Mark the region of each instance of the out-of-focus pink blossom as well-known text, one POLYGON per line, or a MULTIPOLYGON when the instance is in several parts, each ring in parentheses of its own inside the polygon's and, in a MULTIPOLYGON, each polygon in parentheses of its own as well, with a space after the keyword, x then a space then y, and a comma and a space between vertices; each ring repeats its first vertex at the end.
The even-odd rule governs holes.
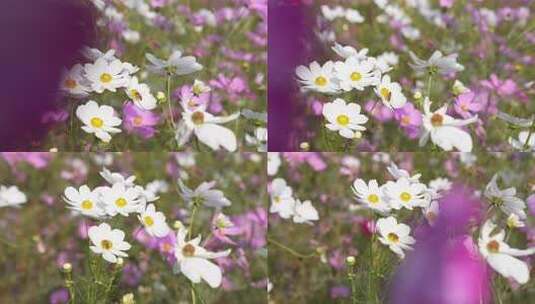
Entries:
POLYGON ((146 110, 141 109, 133 104, 132 102, 126 102, 123 107, 123 115, 124 117, 123 124, 128 133, 135 133, 146 139, 153 137, 156 131, 154 127, 159 123, 160 117, 156 113, 146 110))
POLYGON ((478 113, 483 109, 486 104, 479 102, 481 100, 476 98, 475 92, 470 91, 460 95, 455 99, 454 108, 455 112, 464 118, 472 117, 474 113, 478 113))
POLYGON ((420 130, 422 123, 422 114, 411 102, 407 102, 403 107, 394 111, 394 116, 409 138, 413 139, 418 137, 420 134, 420 130))

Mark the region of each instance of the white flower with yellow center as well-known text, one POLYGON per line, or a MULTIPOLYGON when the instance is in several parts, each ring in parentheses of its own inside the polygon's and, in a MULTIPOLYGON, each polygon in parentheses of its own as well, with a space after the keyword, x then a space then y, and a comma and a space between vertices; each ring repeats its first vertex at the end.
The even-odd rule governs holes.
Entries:
POLYGON ((356 89, 361 91, 368 86, 377 85, 379 80, 379 74, 375 72, 375 63, 371 60, 365 60, 361 61, 354 57, 349 57, 343 62, 336 62, 335 65, 336 76, 339 81, 340 88, 345 91, 349 91, 356 89))
POLYGON ((428 60, 423 60, 417 57, 413 52, 408 52, 413 62, 408 64, 418 73, 431 72, 437 72, 441 74, 446 75, 454 72, 458 72, 464 70, 464 66, 457 62, 457 54, 452 54, 445 56, 439 51, 437 49, 431 56, 428 60))
POLYGON ((361 132, 367 129, 361 124, 365 124, 369 118, 361 114, 361 106, 355 103, 347 103, 342 99, 339 98, 330 103, 326 103, 323 107, 323 116, 327 119, 328 123, 326 125, 327 128, 332 131, 336 131, 343 137, 351 139, 358 138, 362 136, 361 132))
POLYGON ((91 91, 90 83, 83 75, 84 67, 80 64, 76 64, 69 70, 64 70, 60 88, 62 91, 72 96, 81 98, 88 96, 91 91))
POLYGON ((108 215, 113 216, 120 214, 127 217, 130 213, 135 213, 140 212, 143 207, 139 198, 140 194, 137 189, 133 188, 127 188, 124 184, 118 183, 111 187, 102 187, 100 191, 102 200, 105 204, 105 208, 108 215))
POLYGON ((109 62, 104 58, 102 57, 96 60, 93 64, 89 63, 84 66, 85 75, 87 79, 91 81, 92 90, 98 93, 102 93, 105 89, 116 93, 117 88, 125 87, 128 85, 130 78, 130 72, 126 69, 124 64, 120 60, 116 59, 109 62))
POLYGON ((165 215, 161 212, 157 212, 155 208, 154 204, 148 204, 144 210, 142 210, 138 216, 138 218, 145 228, 145 230, 149 235, 161 238, 167 236, 170 230, 169 226, 167 225, 165 215))
POLYGON ((473 146, 470 134, 459 127, 461 127, 476 122, 478 118, 477 116, 462 120, 454 118, 446 114, 447 110, 447 104, 433 112, 430 111, 431 101, 426 97, 424 101, 424 112, 422 116, 424 130, 420 138, 419 143, 420 146, 424 146, 430 137, 434 144, 446 151, 450 151, 455 148, 461 152, 471 152, 473 146))
POLYGON ((426 207, 429 203, 430 196, 426 194, 427 189, 424 184, 417 182, 411 182, 408 178, 402 177, 395 182, 391 181, 386 183, 384 193, 388 199, 390 206, 394 209, 398 210, 404 208, 411 210, 415 207, 426 207))
POLYGON ((130 99, 134 102, 135 105, 144 110, 152 110, 156 108, 157 102, 155 97, 151 94, 149 86, 146 84, 140 84, 137 77, 132 77, 130 80, 126 89, 126 93, 130 99))
POLYGON ((377 231, 380 235, 378 239, 382 243, 387 246, 402 259, 405 255, 404 250, 411 250, 412 246, 415 242, 414 238, 410 236, 410 227, 402 223, 397 223, 397 220, 392 216, 386 218, 382 218, 377 221, 376 225, 377 231))
POLYGON ((366 48, 362 49, 358 51, 354 48, 350 46, 344 46, 337 43, 336 42, 332 48, 332 49, 336 54, 345 59, 349 58, 350 57, 354 57, 358 60, 364 60, 367 58, 367 54, 369 50, 366 48))
POLYGON ((18 207, 18 206, 27 202, 27 196, 22 192, 15 186, 10 186, 8 187, 4 186, 0 186, 0 207, 4 207, 11 206, 18 207))
POLYGON ((100 106, 94 101, 90 100, 85 104, 79 106, 76 110, 76 116, 85 124, 81 128, 87 133, 93 134, 98 138, 104 142, 108 142, 112 139, 110 133, 120 133, 121 129, 117 128, 122 122, 122 120, 114 115, 114 109, 111 107, 106 105, 100 106))
POLYGON ((109 184, 113 185, 119 183, 123 184, 127 187, 133 187, 135 186, 134 182, 136 178, 134 175, 130 176, 126 178, 121 174, 116 172, 111 172, 111 171, 104 167, 102 171, 100 172, 100 176, 106 180, 109 184))
POLYGON ((98 226, 93 226, 89 228, 88 233, 89 238, 93 244, 89 247, 94 253, 99 254, 107 261, 111 263, 117 263, 118 257, 128 257, 127 253, 123 252, 130 249, 131 245, 124 241, 125 233, 118 229, 112 229, 107 223, 103 223, 98 226))
POLYGON ((239 112, 226 117, 217 117, 207 112, 204 105, 192 110, 188 109, 184 109, 184 112, 182 113, 183 119, 177 128, 176 138, 179 146, 181 146, 188 142, 192 135, 193 134, 203 143, 215 151, 223 148, 231 152, 235 151, 237 148, 237 140, 233 131, 220 125, 234 120, 240 116, 239 112))
POLYGON ((319 92, 324 93, 335 93, 339 91, 338 81, 335 76, 334 69, 334 63, 331 61, 326 62, 323 66, 320 66, 319 63, 314 61, 310 64, 308 69, 306 66, 300 66, 296 68, 296 73, 299 78, 299 81, 302 85, 304 90, 310 90, 319 92))
POLYGON ((506 222, 508 227, 511 229, 525 227, 525 223, 519 218, 519 216, 513 213, 509 215, 506 222))
POLYGON ((363 179, 356 179, 353 184, 352 189, 358 201, 363 204, 367 207, 371 209, 376 210, 382 213, 388 212, 391 209, 384 197, 383 191, 382 187, 380 187, 375 179, 368 182, 368 185, 363 179))
POLYGON ((319 220, 319 216, 318 212, 309 200, 302 202, 296 198, 295 202, 293 214, 293 219, 294 223, 299 223, 312 224, 312 221, 316 221, 319 220))
POLYGON ((199 236, 191 240, 187 241, 187 230, 183 228, 180 228, 177 233, 175 250, 174 254, 176 259, 176 263, 174 267, 175 272, 184 274, 191 282, 196 284, 199 283, 203 280, 212 288, 216 288, 220 286, 222 281, 222 272, 218 265, 209 261, 212 259, 229 256, 231 249, 220 252, 210 252, 200 246, 201 236, 199 236))
POLYGON ((402 178, 406 178, 411 182, 413 182, 418 183, 421 176, 421 174, 415 174, 411 176, 409 172, 406 170, 400 168, 393 162, 391 162, 387 167, 388 172, 393 176, 396 180, 402 178))
POLYGON ((404 106, 406 102, 406 98, 402 92, 401 86, 396 82, 391 82, 390 75, 383 75, 380 81, 374 90, 377 96, 381 98, 383 104, 390 108, 394 108, 395 109, 400 108, 404 106))
POLYGON ((487 185, 484 192, 484 196, 489 200, 490 204, 500 209, 507 215, 516 214, 521 220, 526 219, 526 213, 524 210, 526 207, 526 203, 521 199, 516 196, 516 188, 514 187, 507 188, 502 190, 498 186, 497 182, 499 175, 495 174, 487 185))
POLYGON ((68 204, 70 209, 77 211, 84 215, 95 218, 101 218, 106 215, 105 211, 100 200, 99 194, 95 191, 91 191, 91 189, 86 185, 82 185, 78 190, 73 187, 67 187, 64 192, 64 201, 68 204))
POLYGON ((504 242, 505 234, 504 229, 494 233, 493 232, 497 226, 491 220, 487 220, 481 229, 480 235, 478 241, 478 245, 480 253, 494 270, 506 278, 511 278, 520 284, 526 284, 529 280, 529 268, 527 263, 515 257, 518 256, 527 256, 535 253, 535 247, 529 248, 523 250, 509 247, 509 245, 504 242))
POLYGON ((293 192, 292 188, 288 186, 285 180, 281 178, 277 178, 272 181, 270 189, 271 204, 270 209, 270 213, 278 213, 280 217, 287 219, 293 215, 295 206, 295 200, 293 197, 293 192))

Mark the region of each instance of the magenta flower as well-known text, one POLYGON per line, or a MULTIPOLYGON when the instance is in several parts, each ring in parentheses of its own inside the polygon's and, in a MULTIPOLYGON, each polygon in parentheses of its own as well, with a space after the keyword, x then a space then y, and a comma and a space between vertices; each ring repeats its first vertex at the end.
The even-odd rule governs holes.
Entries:
POLYGON ((10 166, 15 167, 19 163, 27 163, 33 167, 37 169, 42 169, 46 167, 50 161, 54 156, 52 153, 42 152, 33 152, 35 153, 27 152, 2 152, 1 155, 4 159, 10 166))
POLYGON ((198 96, 194 94, 192 86, 188 85, 184 85, 178 90, 173 93, 173 97, 180 100, 181 106, 190 110, 193 110, 201 106, 207 106, 210 101, 211 94, 209 92, 205 93, 202 93, 198 96))
POLYGON ((455 99, 454 108, 455 112, 464 118, 469 118, 473 116, 473 114, 479 112, 484 108, 485 104, 481 103, 479 98, 474 92, 470 91, 460 95, 455 99))
POLYGON ((420 128, 422 124, 422 113, 416 109, 412 103, 408 102, 402 107, 394 111, 394 116, 409 138, 413 139, 418 137, 420 134, 420 128))
POLYGON ((136 106, 131 102, 126 102, 123 107, 123 115, 124 117, 123 124, 128 133, 135 133, 146 139, 153 137, 156 131, 154 127, 159 123, 160 117, 156 114, 150 111, 141 109, 136 106))
POLYGON ((513 80, 509 79, 503 81, 498 78, 496 74, 492 74, 489 80, 485 80, 481 81, 481 84, 485 87, 490 89, 496 92, 498 95, 503 96, 510 96, 514 94, 518 91, 518 87, 517 85, 513 80))

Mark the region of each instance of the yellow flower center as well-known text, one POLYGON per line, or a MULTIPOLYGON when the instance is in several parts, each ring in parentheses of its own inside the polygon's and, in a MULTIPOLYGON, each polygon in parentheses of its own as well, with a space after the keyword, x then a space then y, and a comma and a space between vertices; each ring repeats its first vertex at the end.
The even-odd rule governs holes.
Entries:
POLYGON ((101 247, 106 250, 110 250, 113 246, 113 243, 111 241, 107 240, 102 240, 101 243, 101 247))
POLYGON ((192 257, 195 253, 195 248, 194 246, 190 244, 186 244, 183 248, 182 250, 182 254, 187 257, 192 257))
POLYGON ((346 115, 342 114, 338 116, 336 120, 337 120, 337 123, 343 126, 347 126, 345 125, 349 124, 349 117, 346 115))
POLYGON ((487 250, 492 253, 496 253, 499 252, 500 246, 500 244, 495 240, 491 240, 487 245, 487 250))
POLYGON ((441 126, 443 123, 443 116, 440 114, 436 113, 432 115, 431 120, 431 124, 436 127, 441 126))
POLYGON ((194 124, 199 125, 203 124, 204 122, 204 114, 205 113, 197 111, 199 112, 194 112, 191 117, 192 120, 194 124))
POLYGON ((391 92, 388 88, 384 87, 382 87, 380 91, 380 94, 385 100, 390 101, 391 97, 391 92))
POLYGON ((406 203, 410 201, 412 197, 408 192, 402 192, 400 195, 400 199, 404 202, 406 203))
POLYGON ((143 123, 143 118, 140 116, 136 116, 135 118, 134 116, 133 122, 134 126, 141 126, 143 123))
POLYGON ((154 225, 154 221, 152 217, 150 216, 145 216, 143 219, 143 220, 145 224, 145 225, 150 227, 154 225))
POLYGON ((274 198, 274 202, 276 203, 280 203, 281 202, 281 198, 279 196, 275 196, 274 198))
POLYGON ((93 202, 90 200, 84 200, 81 204, 82 209, 87 210, 88 210, 93 208, 93 202))
POLYGON ((102 73, 100 77, 100 81, 104 83, 108 83, 111 82, 112 78, 112 76, 108 73, 102 73))
POLYGON ((121 208, 126 206, 127 204, 127 200, 123 198, 120 198, 115 201, 116 206, 120 207, 121 208))
POLYGON ((368 197, 368 201, 373 204, 377 204, 379 201, 379 197, 375 194, 370 194, 368 197))
POLYGON ((388 240, 394 243, 397 243, 399 240, 399 236, 397 234, 393 233, 389 233, 387 236, 388 240))
POLYGON ((130 89, 130 94, 135 101, 138 101, 142 99, 142 97, 138 90, 133 89, 131 91, 130 89))
POLYGON ((77 82, 74 80, 69 78, 67 79, 66 79, 64 83, 65 87, 70 88, 68 89, 73 89, 77 86, 77 82))
POLYGON ((93 117, 90 121, 91 125, 96 128, 101 128, 103 125, 103 120, 101 118, 97 117, 93 117))
POLYGON ((195 95, 200 95, 202 92, 202 87, 199 85, 194 85, 193 88, 193 90, 192 90, 195 95))
POLYGON ((353 72, 350 77, 352 81, 358 81, 362 79, 362 75, 358 72, 353 72))
POLYGON ((315 79, 315 84, 318 86, 323 86, 327 85, 328 81, 325 77, 321 76, 320 76, 315 79))

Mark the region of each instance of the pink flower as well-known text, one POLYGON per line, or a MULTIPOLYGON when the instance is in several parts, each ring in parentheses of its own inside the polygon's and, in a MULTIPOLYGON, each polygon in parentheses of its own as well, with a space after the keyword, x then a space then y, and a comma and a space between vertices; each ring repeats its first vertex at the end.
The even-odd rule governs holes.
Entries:
POLYGON ((440 5, 441 7, 450 8, 452 7, 455 1, 456 0, 440 0, 440 5))
POLYGON ((365 104, 364 108, 372 117, 381 122, 386 122, 391 120, 394 116, 392 110, 379 101, 375 101, 371 100, 365 104))
POLYGON ((472 117, 474 113, 480 112, 483 108, 485 104, 478 102, 481 100, 477 98, 476 99, 476 95, 473 91, 469 91, 458 96, 455 101, 454 108, 455 112, 462 116, 463 118, 467 118, 472 117))
POLYGON ((492 74, 489 80, 484 80, 480 83, 485 87, 495 91, 498 95, 503 96, 508 96, 512 95, 518 91, 518 87, 514 81, 510 79, 503 81, 498 78, 496 74, 492 74))
POLYGON ((136 106, 131 102, 126 102, 123 107, 123 113, 124 119, 123 124, 128 133, 135 133, 146 139, 153 137, 156 131, 154 127, 158 124, 159 120, 160 119, 158 115, 150 111, 141 109, 136 106))
POLYGON ((395 118, 403 129, 409 138, 413 139, 418 137, 420 133, 420 128, 422 124, 422 113, 416 109, 412 103, 408 102, 401 108, 395 110, 394 115, 395 118))

